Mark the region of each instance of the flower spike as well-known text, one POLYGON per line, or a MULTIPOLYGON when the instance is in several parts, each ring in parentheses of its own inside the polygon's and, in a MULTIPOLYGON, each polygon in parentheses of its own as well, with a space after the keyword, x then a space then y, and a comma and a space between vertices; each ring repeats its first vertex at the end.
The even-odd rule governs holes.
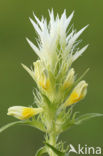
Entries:
POLYGON ((81 116, 77 118, 77 112, 73 112, 73 105, 81 100, 86 96, 87 92, 87 88, 88 84, 83 80, 83 76, 87 73, 87 69, 81 77, 76 79, 74 67, 72 67, 72 63, 79 58, 87 48, 89 46, 87 45, 80 49, 78 46, 81 41, 77 41, 80 36, 88 26, 88 25, 77 32, 74 28, 72 24, 70 27, 70 23, 73 17, 74 13, 73 11, 70 16, 67 17, 65 9, 61 16, 57 13, 55 18, 53 9, 49 11, 49 22, 47 22, 47 19, 42 16, 41 20, 33 13, 33 19, 30 18, 30 22, 31 22, 36 32, 38 38, 36 40, 38 45, 36 45, 27 38, 26 39, 29 44, 39 58, 33 63, 32 68, 29 68, 23 64, 22 65, 23 67, 29 74, 37 85, 33 87, 37 87, 33 93, 34 97, 34 101, 37 107, 38 108, 19 106, 15 106, 8 108, 8 115, 12 116, 20 120, 6 125, 0 128, 0 133, 6 129, 16 124, 23 124, 31 126, 36 128, 40 130, 45 133, 45 144, 36 154, 36 156, 39 156, 45 153, 50 156, 58 155, 59 156, 68 156, 71 151, 72 147, 64 149, 64 142, 58 142, 58 138, 60 134, 71 127, 71 126, 80 124, 84 121, 91 118, 99 116, 103 116, 102 114, 94 113, 88 113, 81 116), (35 117, 35 115, 39 115, 35 117))

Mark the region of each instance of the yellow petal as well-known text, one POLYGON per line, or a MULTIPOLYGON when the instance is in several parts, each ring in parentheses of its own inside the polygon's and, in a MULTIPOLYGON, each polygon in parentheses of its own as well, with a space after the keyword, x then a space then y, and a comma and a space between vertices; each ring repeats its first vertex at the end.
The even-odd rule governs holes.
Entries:
POLYGON ((64 82, 63 87, 65 89, 69 88, 74 82, 74 74, 75 72, 73 68, 71 69, 70 70, 64 82))
POLYGON ((37 84, 41 87, 46 90, 49 89, 50 85, 50 82, 48 74, 49 73, 45 73, 47 72, 43 70, 44 66, 42 66, 42 62, 39 60, 35 62, 34 63, 34 67, 35 77, 37 84))
POLYGON ((87 91, 87 88, 88 84, 84 81, 80 81, 82 82, 79 82, 72 92, 71 94, 65 103, 65 106, 68 106, 78 102, 83 99, 86 95, 87 91))
POLYGON ((8 115, 9 115, 19 119, 22 120, 28 119, 34 116, 35 115, 36 115, 44 110, 41 108, 34 108, 30 107, 16 106, 12 106, 14 107, 10 107, 8 110, 7 116, 8 115))

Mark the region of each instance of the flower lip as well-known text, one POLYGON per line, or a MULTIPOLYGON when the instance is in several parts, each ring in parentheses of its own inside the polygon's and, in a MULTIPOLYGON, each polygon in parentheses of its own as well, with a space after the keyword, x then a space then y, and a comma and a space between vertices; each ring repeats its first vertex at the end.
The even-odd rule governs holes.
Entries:
POLYGON ((87 91, 87 87, 88 85, 83 79, 82 82, 81 80, 73 90, 69 97, 65 103, 65 106, 68 106, 78 102, 83 99, 86 95, 87 91))
POLYGON ((28 119, 34 116, 34 115, 38 115, 37 114, 42 112, 44 110, 41 108, 36 108, 28 107, 18 106, 14 106, 9 108, 8 107, 8 111, 7 115, 13 116, 17 118, 18 119, 23 120, 28 119))
POLYGON ((63 84, 63 88, 66 89, 70 87, 71 87, 71 86, 74 82, 75 76, 74 75, 75 73, 74 68, 71 68, 68 73, 66 78, 63 84))

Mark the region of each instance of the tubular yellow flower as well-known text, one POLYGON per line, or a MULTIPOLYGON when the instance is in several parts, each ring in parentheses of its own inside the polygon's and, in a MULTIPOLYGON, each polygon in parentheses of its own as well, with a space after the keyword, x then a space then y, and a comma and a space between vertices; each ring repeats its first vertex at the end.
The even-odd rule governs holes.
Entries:
POLYGON ((34 66, 34 70, 29 69, 28 67, 23 64, 22 65, 23 67, 29 74, 33 79, 35 81, 36 81, 37 84, 44 89, 47 90, 50 88, 50 80, 47 72, 44 68, 44 65, 41 60, 37 60, 37 61, 33 63, 34 66))
POLYGON ((14 107, 10 107, 8 110, 7 116, 8 115, 13 116, 17 118, 18 119, 23 120, 28 119, 34 116, 35 115, 36 115, 44 110, 41 108, 34 108, 30 107, 16 106, 12 106, 14 107))
POLYGON ((43 67, 41 61, 39 60, 35 62, 34 63, 34 72, 35 78, 37 82, 37 84, 43 88, 43 89, 48 90, 50 86, 50 81, 47 73, 45 72, 47 71, 43 71, 43 67))
POLYGON ((85 97, 87 92, 87 88, 88 84, 84 81, 80 81, 82 82, 79 82, 72 92, 71 94, 65 103, 65 106, 68 106, 73 104, 76 103, 81 100, 85 97))
POLYGON ((48 90, 49 86, 50 86, 50 82, 48 78, 47 80, 44 74, 40 76, 42 77, 39 79, 39 84, 43 89, 48 90))
POLYGON ((75 72, 73 68, 71 69, 70 70, 65 80, 63 85, 63 89, 66 89, 70 87, 74 82, 74 74, 75 72))

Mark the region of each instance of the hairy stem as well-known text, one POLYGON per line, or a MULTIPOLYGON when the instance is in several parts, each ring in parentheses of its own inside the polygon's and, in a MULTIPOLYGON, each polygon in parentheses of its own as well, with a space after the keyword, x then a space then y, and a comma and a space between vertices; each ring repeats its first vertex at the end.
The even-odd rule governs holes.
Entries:
MULTIPOLYGON (((48 143, 53 146, 56 147, 57 139, 58 135, 57 137, 56 128, 56 113, 55 109, 51 109, 48 111, 50 111, 49 115, 48 120, 50 131, 48 134, 48 143)), ((56 156, 56 154, 49 148, 48 147, 48 152, 49 156, 56 156)))
MULTIPOLYGON (((55 133, 51 133, 53 134, 49 134, 49 144, 55 147, 56 145, 56 144, 57 138, 56 140, 57 136, 56 137, 55 133)), ((52 156, 56 156, 54 152, 50 149, 49 150, 49 155, 52 156)))

